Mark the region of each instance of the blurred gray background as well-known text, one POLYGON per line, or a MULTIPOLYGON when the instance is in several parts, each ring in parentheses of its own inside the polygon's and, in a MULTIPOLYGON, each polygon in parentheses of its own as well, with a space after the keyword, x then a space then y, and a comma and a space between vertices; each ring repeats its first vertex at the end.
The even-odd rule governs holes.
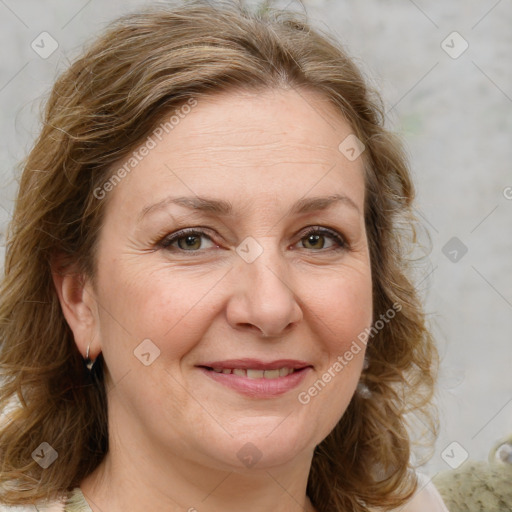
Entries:
MULTIPOLYGON (((441 431, 432 460, 422 469, 428 474, 460 465, 466 457, 483 460, 496 440, 512 433, 512 229, 512 0, 453 1, 399 0, 305 0, 304 6, 294 0, 275 3, 279 6, 307 10, 312 24, 337 36, 384 96, 390 127, 401 134, 405 140, 418 193, 417 213, 423 225, 430 231, 432 244, 418 270, 418 283, 441 352, 442 364, 437 398, 441 414, 441 431)), ((16 192, 16 163, 26 155, 39 129, 39 105, 56 77, 79 52, 82 44, 99 32, 109 20, 146 3, 140 0, 0 0, 1 45, 0 88, 1 123, 0 234, 2 242, 16 192)))

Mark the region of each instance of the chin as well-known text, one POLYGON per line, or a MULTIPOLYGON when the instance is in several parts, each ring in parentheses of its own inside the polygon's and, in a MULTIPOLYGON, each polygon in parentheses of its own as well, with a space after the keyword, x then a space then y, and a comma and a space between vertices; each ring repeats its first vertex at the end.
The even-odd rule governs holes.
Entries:
POLYGON ((321 440, 312 439, 313 433, 304 431, 284 429, 280 432, 264 429, 246 430, 243 434, 237 435, 233 433, 233 437, 225 438, 221 441, 209 444, 205 448, 209 453, 211 458, 217 461, 223 469, 231 471, 267 469, 287 464, 294 461, 298 456, 302 457, 308 453, 312 456, 314 448, 321 440), (215 451, 212 453, 211 447, 215 447, 215 451))

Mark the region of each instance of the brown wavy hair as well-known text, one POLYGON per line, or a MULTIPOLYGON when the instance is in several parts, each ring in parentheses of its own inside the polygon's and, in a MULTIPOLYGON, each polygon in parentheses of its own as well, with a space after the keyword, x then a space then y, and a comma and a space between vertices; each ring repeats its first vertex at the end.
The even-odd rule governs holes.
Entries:
POLYGON ((0 426, 0 502, 18 505, 62 496, 96 468, 108 451, 107 402, 101 355, 92 374, 88 372, 63 315, 51 277, 57 254, 64 270, 72 262, 90 279, 95 279, 95 246, 108 198, 98 200, 93 193, 111 177, 115 163, 127 157, 167 115, 191 99, 222 91, 290 88, 315 91, 323 95, 350 124, 354 133, 365 143, 365 217, 372 269, 374 321, 399 303, 402 309, 367 344, 368 365, 361 377, 365 392, 357 392, 337 426, 315 449, 307 487, 308 496, 319 512, 366 510, 374 506, 386 511, 404 504, 418 488, 410 457, 416 436, 408 418, 420 419, 430 437, 437 435, 437 417, 431 403, 439 358, 411 275, 410 239, 417 231, 413 208, 414 190, 401 142, 385 127, 384 106, 344 49, 328 34, 311 27, 305 14, 263 6, 253 9, 234 1, 193 0, 154 6, 123 16, 109 25, 57 79, 46 101, 42 131, 21 166, 20 188, 8 234, 0 303, 1 378, 0 407, 6 411, 0 426), (58 463, 42 470, 30 454, 44 440, 58 451, 58 463))

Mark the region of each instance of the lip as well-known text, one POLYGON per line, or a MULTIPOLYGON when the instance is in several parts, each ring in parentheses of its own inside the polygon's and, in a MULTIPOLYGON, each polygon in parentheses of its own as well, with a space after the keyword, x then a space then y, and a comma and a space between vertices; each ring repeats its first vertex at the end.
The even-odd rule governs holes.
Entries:
POLYGON ((260 399, 276 397, 284 394, 295 388, 302 382, 312 369, 312 366, 306 362, 294 360, 279 360, 268 362, 251 359, 238 359, 240 360, 217 361, 196 366, 207 376, 207 377, 224 386, 234 390, 243 395, 260 399), (296 371, 286 376, 273 379, 250 379, 247 377, 231 374, 226 374, 214 372, 211 368, 215 368, 226 369, 248 369, 271 370, 286 367, 295 369, 296 371))

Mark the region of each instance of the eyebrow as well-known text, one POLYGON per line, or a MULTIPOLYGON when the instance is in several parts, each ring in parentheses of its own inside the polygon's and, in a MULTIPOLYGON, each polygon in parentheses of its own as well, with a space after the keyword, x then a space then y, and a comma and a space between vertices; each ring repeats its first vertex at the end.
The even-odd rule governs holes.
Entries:
MULTIPOLYGON (((144 207, 139 216, 139 221, 149 213, 155 211, 160 210, 171 204, 176 204, 191 209, 222 216, 233 216, 233 205, 227 201, 204 197, 196 196, 182 196, 178 197, 168 197, 157 203, 144 207)), ((302 199, 293 204, 287 214, 287 216, 325 210, 336 204, 343 204, 355 210, 360 214, 360 210, 356 203, 349 197, 343 194, 334 194, 327 196, 302 199)))

